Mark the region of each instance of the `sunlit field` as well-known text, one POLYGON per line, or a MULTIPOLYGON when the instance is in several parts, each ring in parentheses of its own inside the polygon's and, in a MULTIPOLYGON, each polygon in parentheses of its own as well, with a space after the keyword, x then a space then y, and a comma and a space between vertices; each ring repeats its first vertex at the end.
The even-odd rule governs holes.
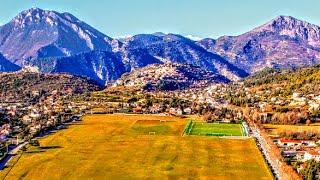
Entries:
POLYGON ((45 137, 40 140, 40 147, 33 147, 29 146, 27 151, 18 155, 11 161, 9 167, 0 172, 2 178, 7 174, 7 179, 109 179, 185 179, 189 178, 196 179, 273 179, 253 139, 234 140, 215 137, 197 136, 181 136, 188 119, 149 115, 90 115, 84 117, 82 121, 67 128, 45 137))
POLYGON ((269 133, 273 135, 278 135, 284 132, 288 132, 286 133, 293 132, 305 132, 320 133, 320 123, 315 123, 308 126, 306 125, 279 125, 265 124, 264 127, 268 132, 269 133))

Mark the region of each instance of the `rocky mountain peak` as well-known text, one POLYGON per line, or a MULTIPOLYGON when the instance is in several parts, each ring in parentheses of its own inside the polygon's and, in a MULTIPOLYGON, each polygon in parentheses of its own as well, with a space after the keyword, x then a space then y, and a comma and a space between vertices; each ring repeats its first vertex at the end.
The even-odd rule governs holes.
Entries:
POLYGON ((295 18, 290 16, 279 16, 265 24, 255 29, 251 32, 249 33, 266 33, 270 32, 278 35, 287 36, 290 38, 295 39, 317 48, 320 48, 320 27, 316 25, 295 18))
POLYGON ((20 13, 14 18, 13 18, 11 22, 16 26, 24 27, 28 25, 34 25, 34 23, 38 24, 45 23, 43 24, 48 24, 52 26, 56 26, 60 23, 64 24, 77 23, 84 23, 71 14, 66 12, 62 13, 57 12, 55 11, 45 10, 38 8, 31 8, 20 13))
POLYGON ((113 46, 118 46, 112 44, 113 39, 105 35, 69 13, 61 13, 54 11, 45 10, 38 8, 33 8, 21 12, 8 23, 0 27, 0 52, 8 59, 12 62, 21 65, 26 64, 26 60, 34 58, 69 56, 84 52, 95 50, 104 50, 111 51, 113 46))
POLYGON ((304 21, 296 19, 296 18, 289 16, 278 16, 270 22, 268 23, 268 27, 269 27, 276 31, 286 31, 284 30, 290 31, 294 31, 302 29, 317 29, 317 26, 316 26, 304 21))
MULTIPOLYGON (((50 21, 53 25, 53 21, 56 21, 58 17, 58 15, 57 13, 53 11, 49 11, 43 10, 39 8, 33 8, 23 11, 19 14, 11 21, 14 25, 15 26, 26 27, 24 26, 29 25, 34 23, 38 23, 45 22, 50 23, 50 21), (43 21, 44 20, 46 21, 43 21)), ((55 25, 57 25, 56 23, 55 25)))
POLYGON ((281 23, 286 22, 294 22, 301 21, 291 16, 281 15, 280 15, 271 20, 271 22, 283 22, 281 23))
POLYGON ((278 16, 273 19, 265 24, 261 26, 256 28, 256 30, 267 30, 274 31, 286 29, 294 29, 300 26, 307 26, 311 25, 311 24, 301 20, 295 18, 291 16, 287 16, 281 15, 279 16, 278 16))
POLYGON ((202 42, 203 47, 224 57, 231 63, 242 69, 244 69, 250 73, 260 71, 266 67, 289 68, 318 64, 320 61, 320 27, 304 21, 295 18, 290 16, 278 16, 265 24, 239 36, 220 37, 215 44, 207 46, 202 42))

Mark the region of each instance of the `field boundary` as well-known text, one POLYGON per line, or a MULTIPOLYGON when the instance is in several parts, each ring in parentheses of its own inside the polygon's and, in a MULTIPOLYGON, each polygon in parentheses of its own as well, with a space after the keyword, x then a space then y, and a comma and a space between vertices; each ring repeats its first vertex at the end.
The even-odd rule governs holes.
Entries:
POLYGON ((222 136, 218 138, 231 139, 250 139, 253 137, 245 136, 222 136))
POLYGON ((244 136, 248 136, 249 134, 249 126, 248 125, 244 120, 241 124, 242 131, 242 135, 244 136))
POLYGON ((221 137, 228 136, 224 133, 206 133, 205 136, 210 136, 221 137))
MULTIPOLYGON (((196 121, 190 120, 185 126, 185 127, 182 133, 182 136, 186 135, 193 136, 191 135, 197 136, 222 137, 230 137, 232 138, 239 137, 235 139, 245 139, 241 137, 248 137, 248 128, 246 123, 244 122, 240 123, 236 123, 239 125, 239 134, 241 134, 242 135, 238 135, 230 134, 222 132, 209 132, 200 134, 193 134, 192 132, 194 128, 197 124, 197 123, 202 123, 200 122, 201 121, 196 121)), ((214 124, 231 124, 229 123, 211 123, 214 124)), ((204 123, 206 123, 207 122, 201 122, 204 123)))
POLYGON ((184 129, 182 133, 182 136, 186 135, 184 134, 189 135, 194 125, 193 121, 191 120, 189 120, 184 129))

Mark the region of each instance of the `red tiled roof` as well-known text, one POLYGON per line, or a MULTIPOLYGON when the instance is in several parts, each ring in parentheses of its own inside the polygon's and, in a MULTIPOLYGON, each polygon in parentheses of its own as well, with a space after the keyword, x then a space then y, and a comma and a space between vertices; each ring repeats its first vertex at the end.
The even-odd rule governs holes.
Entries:
POLYGON ((279 142, 284 143, 289 143, 287 142, 296 143, 301 143, 301 140, 292 140, 283 138, 279 140, 281 141, 279 142))
POLYGON ((308 153, 314 156, 316 156, 320 155, 320 153, 316 151, 312 150, 313 151, 308 151, 308 153))

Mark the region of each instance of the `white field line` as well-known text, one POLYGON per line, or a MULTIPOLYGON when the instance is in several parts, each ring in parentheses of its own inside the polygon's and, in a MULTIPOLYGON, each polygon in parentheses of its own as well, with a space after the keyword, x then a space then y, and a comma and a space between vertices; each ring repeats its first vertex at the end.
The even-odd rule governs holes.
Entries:
POLYGON ((240 126, 241 135, 244 136, 242 123, 240 126))

